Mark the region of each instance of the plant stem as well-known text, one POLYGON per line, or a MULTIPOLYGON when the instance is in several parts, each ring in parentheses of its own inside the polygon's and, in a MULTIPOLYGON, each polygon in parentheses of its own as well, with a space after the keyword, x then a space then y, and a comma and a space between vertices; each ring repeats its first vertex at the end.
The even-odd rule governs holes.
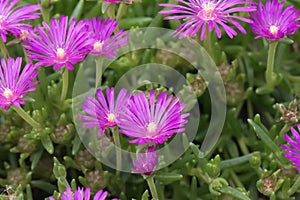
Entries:
POLYGON ((68 69, 65 68, 63 74, 63 81, 62 90, 61 97, 61 101, 64 101, 66 99, 68 88, 69 77, 68 73, 68 69))
POLYGON ((294 184, 293 185, 288 191, 288 196, 291 196, 292 195, 299 189, 300 185, 300 177, 298 174, 298 177, 294 184))
POLYGON ((112 5, 111 3, 107 9, 107 14, 109 18, 113 20, 114 18, 115 20, 115 3, 112 3, 112 5))
POLYGON ((120 140, 118 130, 117 128, 116 128, 112 130, 113 137, 116 147, 116 158, 117 172, 116 174, 118 175, 120 173, 122 165, 121 149, 121 147, 120 140))
POLYGON ((8 51, 6 46, 1 37, 0 38, 0 46, 1 52, 2 54, 5 59, 6 61, 8 57, 8 51))
POLYGON ((204 40, 204 47, 209 55, 210 56, 213 58, 212 51, 212 45, 211 32, 208 31, 208 27, 206 30, 206 32, 204 40))
POLYGON ((29 113, 27 113, 19 106, 12 106, 13 109, 17 112, 20 117, 21 117, 29 124, 34 128, 38 128, 40 127, 39 123, 38 123, 27 114, 29 113))
POLYGON ((147 183, 150 189, 152 195, 152 199, 154 200, 158 200, 158 196, 156 188, 154 181, 154 176, 151 176, 145 180, 147 180, 147 183))
POLYGON ((278 42, 271 42, 269 45, 268 60, 267 62, 266 77, 267 86, 270 88, 272 88, 274 85, 274 79, 273 81, 274 77, 273 69, 274 67, 274 62, 275 58, 276 48, 278 44, 278 42))
POLYGON ((127 5, 122 3, 121 3, 118 9, 116 19, 118 20, 122 18, 126 13, 127 9, 127 5))
POLYGON ((102 69, 103 61, 102 63, 103 59, 100 57, 95 59, 96 67, 96 73, 95 88, 96 88, 100 87, 102 82, 102 69))

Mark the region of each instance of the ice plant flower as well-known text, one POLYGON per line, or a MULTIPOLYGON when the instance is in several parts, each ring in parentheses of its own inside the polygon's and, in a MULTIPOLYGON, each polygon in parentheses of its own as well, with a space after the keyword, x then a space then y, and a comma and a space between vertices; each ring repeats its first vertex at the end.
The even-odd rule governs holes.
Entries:
POLYGON ((0 0, 0 32, 3 42, 6 42, 6 36, 9 32, 13 34, 14 35, 19 35, 21 34, 21 30, 31 27, 31 25, 29 24, 25 24, 24 21, 33 19, 38 18, 40 14, 36 11, 40 9, 40 5, 15 5, 17 4, 19 0, 0 0))
POLYGON ((97 57, 104 56, 111 58, 116 56, 118 55, 114 52, 119 48, 128 44, 128 38, 127 34, 128 32, 122 29, 115 34, 113 35, 119 23, 115 20, 111 20, 110 18, 105 19, 101 19, 101 17, 97 17, 99 18, 93 18, 89 20, 88 21, 89 26, 93 41, 90 54, 97 57))
POLYGON ((144 93, 134 95, 129 103, 129 107, 128 112, 120 120, 119 126, 120 128, 119 132, 124 134, 130 138, 137 138, 129 142, 134 143, 142 144, 147 143, 160 144, 164 143, 166 139, 171 138, 173 134, 185 131, 184 125, 187 123, 186 117, 189 115, 188 113, 182 114, 182 110, 185 108, 185 104, 181 104, 178 97, 173 99, 173 95, 167 96, 167 92, 163 92, 159 94, 156 101, 155 96, 154 90, 151 90, 150 93, 149 100, 144 93))
POLYGON ((158 163, 158 156, 155 151, 155 148, 152 146, 146 149, 145 153, 138 153, 137 160, 134 160, 133 162, 134 168, 132 171, 135 173, 140 173, 145 175, 150 176, 153 172, 158 163))
POLYGON ((38 66, 54 66, 54 71, 64 66, 69 70, 73 70, 75 68, 72 66, 78 62, 83 60, 90 49, 91 42, 89 33, 88 28, 84 21, 81 21, 76 24, 76 20, 77 19, 73 18, 68 26, 68 17, 64 16, 61 16, 58 22, 54 17, 50 22, 50 27, 47 23, 43 22, 44 29, 40 27, 36 27, 37 34, 32 33, 30 39, 31 40, 26 40, 27 44, 22 46, 25 48, 29 58, 37 62, 38 66))
POLYGON ((261 1, 258 2, 258 7, 257 11, 250 13, 254 23, 251 23, 251 29, 253 33, 257 35, 256 38, 260 38, 264 37, 270 40, 278 40, 282 38, 286 35, 290 35, 294 34, 299 27, 300 20, 299 17, 300 11, 293 6, 289 6, 285 9, 283 9, 285 1, 278 2, 278 0, 267 0, 265 7, 261 1))
POLYGON ((207 27, 210 33, 214 28, 218 38, 221 38, 221 30, 219 24, 225 31, 230 38, 233 38, 238 33, 227 24, 231 24, 244 34, 246 34, 246 30, 235 20, 243 21, 248 23, 252 22, 250 19, 238 16, 239 15, 232 15, 233 13, 242 12, 251 12, 256 10, 254 2, 246 0, 175 0, 182 4, 159 4, 159 6, 168 7, 172 8, 169 10, 165 10, 158 13, 166 16, 170 14, 175 16, 170 16, 163 18, 166 20, 176 20, 183 19, 186 21, 178 27, 175 34, 182 38, 189 36, 194 37, 200 30, 200 39, 203 40, 205 36, 207 27))
MULTIPOLYGON (((61 197, 62 200, 90 200, 92 199, 90 193, 90 188, 86 188, 86 189, 78 187, 78 188, 74 193, 72 192, 70 187, 67 187, 65 192, 61 197)), ((99 190, 95 195, 93 199, 94 200, 106 200, 108 193, 107 191, 99 190)), ((50 200, 56 200, 52 197, 50 197, 50 200)), ((113 198, 112 200, 118 200, 117 198, 113 198)))
POLYGON ((8 62, 3 58, 1 59, 0 72, 0 108, 8 109, 12 105, 16 106, 20 106, 20 104, 25 104, 23 97, 25 97, 27 93, 36 89, 35 86, 39 81, 34 81, 38 73, 37 66, 30 64, 32 63, 27 63, 21 73, 22 58, 18 57, 15 61, 13 58, 8 58, 8 62))
POLYGON ((297 170, 300 170, 300 134, 299 136, 300 130, 300 124, 295 125, 297 126, 298 132, 295 128, 291 127, 291 131, 293 138, 293 139, 286 133, 285 132, 284 137, 287 142, 290 146, 285 145, 283 144, 281 145, 282 147, 286 152, 286 153, 282 155, 289 159, 292 163, 292 165, 296 167, 297 170))
POLYGON ((121 89, 117 97, 116 102, 114 98, 115 91, 114 93, 114 88, 106 88, 106 98, 101 90, 99 88, 96 92, 97 99, 90 94, 86 98, 82 105, 82 110, 88 115, 78 115, 84 121, 80 123, 84 125, 88 128, 98 127, 99 128, 98 132, 100 136, 104 130, 105 131, 105 127, 116 127, 118 124, 120 116, 121 116, 126 112, 128 103, 131 95, 130 93, 127 93, 126 89, 121 89))

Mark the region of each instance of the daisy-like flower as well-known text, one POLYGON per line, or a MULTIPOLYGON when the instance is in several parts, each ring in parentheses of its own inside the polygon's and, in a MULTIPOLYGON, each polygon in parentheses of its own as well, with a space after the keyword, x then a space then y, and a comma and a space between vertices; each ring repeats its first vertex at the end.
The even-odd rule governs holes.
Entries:
POLYGON ((64 16, 61 16, 58 23, 54 17, 50 22, 50 27, 47 23, 43 22, 43 24, 45 31, 40 27, 36 27, 37 34, 32 33, 30 39, 26 40, 27 44, 23 45, 27 53, 29 58, 37 62, 38 66, 54 66, 54 71, 64 66, 69 70, 74 70, 73 65, 80 61, 82 61, 90 50, 91 41, 87 25, 82 21, 76 24, 76 20, 77 19, 73 18, 68 26, 68 17, 64 16))
POLYGON ((12 105, 16 106, 20 106, 20 104, 25 104, 23 97, 25 97, 27 93, 36 89, 35 86, 39 81, 34 81, 38 73, 37 66, 30 64, 32 63, 27 63, 21 73, 22 58, 18 57, 15 61, 13 58, 8 58, 8 62, 3 58, 1 59, 0 74, 0 108, 8 109, 12 105))
POLYGON ((137 160, 134 160, 133 162, 134 168, 132 171, 135 173, 140 173, 149 176, 152 174, 156 167, 158 162, 158 157, 153 146, 151 146, 146 149, 145 153, 138 153, 137 160))
POLYGON ((101 17, 97 17, 99 18, 93 18, 89 20, 88 20, 90 31, 92 34, 93 44, 92 42, 91 50, 90 54, 94 56, 105 56, 109 58, 111 58, 116 56, 118 55, 114 52, 119 48, 128 44, 128 40, 129 36, 127 36, 127 32, 122 29, 119 31, 114 35, 113 34, 116 29, 118 25, 117 21, 116 20, 112 20, 109 18, 105 19, 101 19, 101 17))
MULTIPOLYGON (((90 200, 92 199, 90 193, 90 188, 86 188, 86 189, 78 187, 78 188, 74 193, 72 192, 70 187, 67 187, 65 193, 61 195, 62 200, 90 200)), ((94 200, 106 200, 108 193, 107 191, 99 190, 95 195, 93 199, 94 200)), ((56 200, 52 197, 50 197, 50 200, 56 200)), ((112 200, 118 200, 117 198, 113 198, 112 200)))
POLYGON ((187 122, 186 118, 189 114, 188 113, 184 114, 181 113, 185 106, 185 104, 181 104, 178 98, 173 99, 173 96, 171 95, 167 98, 167 92, 160 93, 156 101, 154 90, 151 90, 149 100, 144 93, 137 94, 132 97, 130 102, 129 107, 128 113, 120 118, 119 128, 120 127, 119 132, 124 134, 132 138, 137 138, 129 142, 134 143, 142 144, 146 143, 161 144, 165 142, 166 139, 171 138, 173 134, 182 132, 186 129, 183 127, 187 122))
POLYGON ((259 0, 257 12, 250 13, 254 23, 251 23, 251 28, 253 33, 257 35, 256 38, 260 38, 264 37, 270 40, 278 40, 282 38, 286 35, 290 35, 294 34, 299 27, 300 20, 299 17, 300 11, 296 10, 294 6, 289 6, 285 9, 283 9, 285 1, 278 2, 278 0, 272 0, 274 1, 266 0, 266 6, 264 7, 263 3, 259 0))
POLYGON ((299 136, 300 130, 300 124, 297 124, 298 133, 296 129, 292 127, 291 130, 291 134, 292 132, 293 140, 286 132, 284 136, 285 138, 285 139, 290 146, 285 145, 283 144, 281 145, 282 147, 286 152, 286 154, 282 154, 291 161, 293 166, 295 166, 297 170, 300 170, 300 134, 299 136))
POLYGON ((98 127, 99 128, 98 132, 100 136, 106 127, 116 127, 118 124, 120 116, 121 116, 126 112, 128 103, 131 95, 130 92, 128 95, 126 89, 122 89, 119 93, 115 103, 114 94, 114 88, 106 88, 106 98, 101 90, 99 88, 96 92, 97 99, 92 96, 93 95, 88 95, 82 105, 83 111, 88 115, 79 115, 80 118, 84 120, 82 123, 84 125, 88 128, 98 127))
POLYGON ((40 13, 35 12, 40 9, 40 5, 17 5, 16 7, 16 3, 20 0, 0 0, 0 32, 3 42, 6 42, 6 36, 9 32, 13 34, 14 35, 19 35, 21 34, 21 30, 31 27, 31 25, 29 24, 25 24, 24 21, 39 18, 40 13))
POLYGON ((256 10, 255 6, 252 6, 256 3, 246 0, 175 0, 182 4, 159 4, 159 6, 168 7, 172 8, 169 10, 159 12, 160 14, 165 15, 171 14, 176 16, 171 16, 163 18, 166 20, 174 20, 183 19, 186 21, 178 27, 175 34, 179 36, 179 38, 183 38, 188 36, 192 37, 196 35, 198 31, 201 31, 200 38, 202 41, 205 37, 207 25, 208 27, 208 31, 210 32, 215 29, 218 38, 221 38, 221 30, 219 26, 221 26, 225 31, 230 38, 233 38, 238 33, 227 24, 231 24, 244 34, 246 34, 246 31, 236 20, 244 21, 249 23, 252 22, 250 19, 238 16, 239 15, 233 15, 233 13, 242 12, 251 12, 256 10))

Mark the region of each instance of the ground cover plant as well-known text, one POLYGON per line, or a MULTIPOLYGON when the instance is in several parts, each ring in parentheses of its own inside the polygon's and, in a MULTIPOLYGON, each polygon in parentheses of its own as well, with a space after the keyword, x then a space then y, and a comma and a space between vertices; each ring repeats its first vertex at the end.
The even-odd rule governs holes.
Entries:
POLYGON ((300 112, 300 70, 299 66, 300 38, 300 3, 295 0, 135 0, 0 0, 0 186, 0 199, 98 200, 111 199, 197 200, 234 199, 247 200, 270 199, 300 199, 300 112))

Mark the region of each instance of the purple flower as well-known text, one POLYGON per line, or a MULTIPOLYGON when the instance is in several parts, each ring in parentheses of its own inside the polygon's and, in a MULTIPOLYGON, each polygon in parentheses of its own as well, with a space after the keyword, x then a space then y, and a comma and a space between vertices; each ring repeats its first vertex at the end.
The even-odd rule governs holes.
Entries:
POLYGON ((186 21, 178 27, 175 35, 178 35, 180 39, 189 36, 194 37, 200 29, 201 32, 200 37, 201 41, 204 39, 206 32, 206 28, 208 25, 208 31, 210 32, 215 29, 218 38, 221 38, 221 31, 219 25, 222 27, 230 38, 238 34, 234 29, 227 25, 231 24, 234 26, 244 34, 246 34, 246 30, 235 20, 238 20, 250 23, 252 20, 236 15, 231 15, 232 13, 241 12, 251 12, 256 10, 254 5, 255 3, 251 1, 243 0, 178 0, 175 1, 182 3, 182 5, 172 4, 160 4, 158 6, 171 7, 171 10, 161 11, 160 14, 165 15, 169 14, 173 14, 176 16, 170 16, 163 19, 168 20, 174 20, 183 19, 186 21), (241 5, 248 5, 250 6, 238 6, 241 5))
POLYGON ((39 82, 34 80, 38 73, 36 69, 38 68, 30 63, 27 63, 21 73, 22 58, 18 57, 15 61, 13 58, 8 58, 8 62, 3 58, 1 59, 0 74, 0 108, 8 109, 12 105, 16 106, 20 106, 20 104, 25 104, 25 102, 22 98, 26 96, 26 93, 36 90, 35 85, 39 82))
POLYGON ((188 122, 185 118, 190 114, 181 114, 182 110, 184 109, 185 105, 180 103, 178 98, 173 99, 173 96, 171 95, 167 98, 167 92, 162 92, 158 97, 157 102, 155 98, 154 90, 150 90, 150 98, 148 99, 144 93, 134 95, 131 100, 129 104, 129 108, 128 113, 121 118, 119 125, 120 129, 119 132, 124 134, 132 138, 138 138, 129 142, 134 143, 143 144, 145 143, 162 144, 175 133, 183 132, 185 130, 183 126, 188 122))
POLYGON ((30 38, 26 41, 28 45, 23 45, 26 50, 29 58, 33 60, 38 62, 38 66, 54 66, 54 70, 64 66, 69 70, 73 70, 74 69, 72 65, 76 64, 78 62, 83 60, 88 52, 91 43, 90 36, 88 33, 88 27, 83 20, 76 24, 76 20, 74 17, 71 21, 69 26, 68 23, 68 17, 61 16, 58 23, 54 17, 50 22, 50 27, 47 23, 43 22, 43 24, 45 31, 40 27, 36 27, 37 35, 33 33, 30 38))
POLYGON ((296 11, 295 6, 289 6, 284 10, 283 8, 285 1, 278 3, 278 0, 272 0, 274 1, 267 0, 265 8, 261 1, 259 1, 257 11, 250 14, 253 19, 253 23, 251 23, 252 32, 257 35, 256 38, 266 37, 268 39, 273 40, 277 40, 284 37, 286 35, 290 35, 294 34, 299 27, 299 18, 300 10, 296 11))
MULTIPOLYGON (((89 200, 91 199, 90 194, 90 188, 86 188, 86 189, 78 187, 78 188, 74 193, 74 195, 69 186, 68 188, 67 186, 66 191, 63 195, 62 193, 62 200, 89 200)), ((107 198, 108 192, 101 190, 99 190, 94 197, 93 200, 104 200, 107 198)), ((56 200, 52 197, 50 197, 50 200, 56 200)), ((118 200, 117 198, 113 198, 112 200, 118 200)))
POLYGON ((106 127, 114 127, 118 125, 119 119, 126 111, 127 107, 131 94, 127 94, 126 89, 122 89, 119 93, 115 103, 114 94, 114 88, 106 88, 106 98, 101 90, 99 88, 96 92, 97 99, 92 96, 93 95, 88 95, 82 105, 84 112, 88 115, 79 115, 80 118, 84 120, 82 123, 84 125, 88 128, 98 127, 99 128, 98 132, 100 136, 106 127))
POLYGON ((99 18, 93 18, 89 20, 88 21, 89 27, 92 34, 93 44, 92 42, 91 50, 90 54, 94 56, 105 56, 109 58, 111 58, 116 56, 118 55, 114 52, 119 48, 128 44, 128 38, 127 34, 128 32, 122 29, 119 31, 114 35, 113 34, 117 28, 118 24, 116 20, 106 19, 101 19, 101 17, 97 17, 99 18))
POLYGON ((132 171, 136 173, 140 173, 149 176, 152 174, 156 167, 158 162, 158 157, 155 151, 153 146, 147 148, 145 153, 138 153, 138 155, 137 160, 134 160, 133 162, 134 168, 132 171))
POLYGON ((103 2, 112 3, 120 3, 122 1, 120 0, 103 0, 103 2))
POLYGON ((6 36, 9 32, 13 34, 14 35, 19 35, 21 34, 21 30, 31 27, 31 26, 32 25, 23 23, 25 20, 29 20, 37 18, 39 18, 40 13, 35 12, 40 9, 40 5, 19 5, 15 6, 15 4, 20 0, 0 0, 0 31, 1 37, 4 42, 6 42, 6 36))
POLYGON ((295 169, 300 170, 300 135, 299 137, 300 129, 300 124, 297 124, 298 132, 292 127, 291 126, 291 130, 294 140, 290 137, 289 137, 287 133, 284 134, 285 139, 290 146, 290 147, 286 145, 281 144, 282 148, 286 151, 286 154, 282 154, 291 161, 293 166, 298 167, 295 169))

